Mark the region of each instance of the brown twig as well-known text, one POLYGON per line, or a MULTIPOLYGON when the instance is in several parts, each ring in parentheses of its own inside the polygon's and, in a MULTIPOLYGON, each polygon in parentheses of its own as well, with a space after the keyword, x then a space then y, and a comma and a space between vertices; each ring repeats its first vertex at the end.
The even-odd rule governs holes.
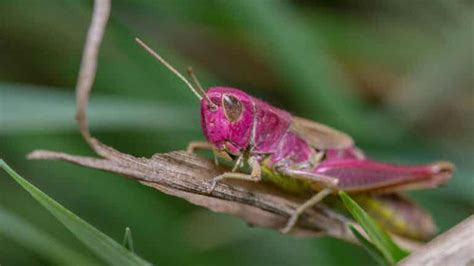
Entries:
MULTIPOLYGON (((100 45, 110 11, 110 0, 96 0, 91 24, 89 29, 76 88, 77 102, 77 119, 82 135, 87 142, 101 158, 84 157, 57 152, 37 150, 28 155, 29 159, 63 160, 91 168, 103 170, 134 178, 143 184, 154 188, 165 193, 182 198, 194 204, 205 207, 213 211, 230 214, 241 218, 250 224, 262 227, 281 228, 293 212, 305 199, 296 197, 275 189, 267 184, 232 181, 220 182, 211 194, 207 194, 210 178, 221 174, 225 169, 217 166, 209 160, 182 152, 174 152, 163 154, 158 154, 149 159, 136 157, 122 153, 104 144, 92 137, 89 131, 86 112, 90 93, 95 76, 100 45)), ((351 242, 357 242, 348 227, 352 222, 332 210, 320 205, 303 213, 291 234, 306 236, 314 236, 325 234, 351 242)), ((412 250, 417 247, 417 243, 398 237, 396 241, 406 248, 412 250)))
POLYGON ((399 266, 420 265, 442 266, 445 265, 474 265, 474 216, 472 215, 462 222, 445 233, 439 236, 400 262, 399 266))
MULTIPOLYGON (((47 151, 35 151, 28 155, 29 159, 63 160, 91 168, 103 170, 134 178, 144 184, 166 193, 183 198, 194 204, 205 207, 213 211, 227 213, 241 217, 250 224, 262 227, 281 228, 293 211, 301 204, 304 199, 292 197, 266 184, 240 181, 224 182, 218 184, 213 192, 209 195, 210 178, 220 174, 227 169, 219 167, 209 160, 180 151, 163 154, 156 154, 151 159, 133 157, 119 152, 110 148, 108 152, 108 159, 101 159, 71 155, 63 153, 47 151)), ((321 206, 305 213, 301 218, 298 229, 295 234, 307 236, 320 235, 323 231, 332 236, 353 242, 357 242, 348 229, 349 220, 342 216, 321 206)))

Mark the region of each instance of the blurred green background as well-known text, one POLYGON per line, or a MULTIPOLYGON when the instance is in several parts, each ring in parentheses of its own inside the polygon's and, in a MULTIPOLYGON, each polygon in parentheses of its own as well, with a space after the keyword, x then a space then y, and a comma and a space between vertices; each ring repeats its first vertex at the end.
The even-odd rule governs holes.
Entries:
MULTIPOLYGON (((134 37, 139 36, 182 70, 191 64, 203 84, 237 87, 295 114, 332 125, 353 135, 359 146, 373 158, 400 163, 422 163, 441 159, 453 161, 459 167, 454 178, 447 186, 431 191, 417 191, 410 194, 432 213, 442 233, 474 212, 473 153, 474 149, 473 40, 473 9, 470 1, 377 1, 373 0, 301 1, 271 1, 115 0, 100 57, 100 62, 89 110, 91 130, 102 141, 124 152, 138 156, 183 149, 190 140, 201 139, 198 102, 179 80, 136 45, 134 37)), ((82 49, 91 13, 92 1, 58 0, 1 0, 0 5, 0 157, 45 192, 99 229, 120 242, 126 226, 131 227, 137 254, 158 265, 370 265, 374 263, 361 248, 330 238, 302 239, 281 235, 273 231, 248 227, 244 222, 229 216, 212 213, 119 176, 59 162, 25 160, 26 153, 39 148, 84 155, 93 155, 79 134, 74 118, 74 88, 82 49)), ((95 260, 94 255, 2 171, 0 177, 0 265, 44 265, 65 263, 57 255, 72 251, 95 260), (47 240, 60 242, 59 248, 49 248, 47 240)), ((65 259, 74 263, 72 256, 65 259)))

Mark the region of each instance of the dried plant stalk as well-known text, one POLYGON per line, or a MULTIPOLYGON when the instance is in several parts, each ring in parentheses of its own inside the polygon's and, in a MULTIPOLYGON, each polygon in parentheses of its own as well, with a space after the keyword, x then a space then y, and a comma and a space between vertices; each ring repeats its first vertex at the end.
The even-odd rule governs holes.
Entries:
POLYGON ((104 34, 107 22, 109 17, 111 6, 110 0, 96 0, 94 3, 94 10, 91 23, 89 27, 86 41, 82 57, 76 88, 76 121, 77 119, 82 134, 85 140, 89 142, 91 136, 90 135, 88 127, 88 121, 86 113, 87 109, 89 96, 94 82, 97 68, 98 58, 100 47, 104 34))
MULTIPOLYGON (((143 184, 152 187, 165 193, 185 199, 194 204, 205 207, 213 211, 231 214, 240 217, 250 224, 262 227, 281 228, 291 214, 305 199, 295 198, 263 183, 257 183, 234 180, 219 183, 211 194, 208 194, 210 178, 223 173, 227 169, 217 166, 209 160, 180 151, 163 154, 156 154, 151 159, 139 158, 124 154, 100 144, 102 154, 107 156, 107 159, 101 159, 72 155, 56 152, 37 150, 28 155, 29 159, 63 160, 91 168, 103 170, 134 178, 143 184)), ((343 216, 321 206, 309 211, 301 217, 298 230, 294 230, 296 234, 309 236, 320 235, 322 231, 335 237, 344 239, 352 242, 356 241, 352 236, 347 227, 350 221, 343 216)))
POLYGON ((446 265, 474 265, 474 216, 472 215, 445 233, 436 237, 436 238, 406 258, 399 263, 400 266, 421 265, 441 266, 446 265))

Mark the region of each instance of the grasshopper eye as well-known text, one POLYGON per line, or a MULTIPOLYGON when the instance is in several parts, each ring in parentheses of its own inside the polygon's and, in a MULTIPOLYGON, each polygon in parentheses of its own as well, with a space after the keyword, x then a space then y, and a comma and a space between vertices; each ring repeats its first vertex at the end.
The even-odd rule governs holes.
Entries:
POLYGON ((224 108, 224 113, 226 117, 229 121, 233 122, 237 121, 240 117, 242 113, 243 109, 243 107, 240 101, 235 97, 231 95, 224 94, 222 98, 222 104, 224 108))

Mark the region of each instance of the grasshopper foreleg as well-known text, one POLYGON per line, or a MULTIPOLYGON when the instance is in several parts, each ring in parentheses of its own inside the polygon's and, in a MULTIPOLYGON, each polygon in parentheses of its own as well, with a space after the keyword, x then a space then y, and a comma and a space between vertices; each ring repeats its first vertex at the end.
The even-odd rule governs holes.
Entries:
POLYGON ((219 165, 218 158, 219 157, 221 157, 226 160, 232 160, 227 153, 223 152, 216 151, 216 150, 213 145, 207 142, 203 141, 191 141, 188 145, 186 151, 187 153, 192 154, 197 150, 209 150, 213 151, 215 165, 219 165))
POLYGON ((231 171, 232 172, 236 172, 238 168, 244 167, 243 166, 243 159, 244 157, 242 153, 238 158, 234 165, 234 166, 231 171))
POLYGON ((213 146, 209 143, 204 141, 192 141, 190 142, 189 142, 187 147, 186 152, 190 154, 194 154, 195 150, 214 150, 213 146))
POLYGON ((326 188, 314 195, 308 200, 301 205, 296 209, 294 211, 288 221, 285 227, 280 230, 281 232, 286 234, 287 233, 294 227, 300 215, 306 210, 310 208, 315 205, 322 200, 328 195, 332 193, 333 190, 329 188, 326 188))
POLYGON ((235 171, 239 166, 243 157, 241 156, 236 162, 236 163, 232 171, 233 172, 227 172, 213 178, 211 182, 211 186, 208 192, 210 195, 215 188, 218 182, 224 179, 237 179, 251 181, 256 182, 261 181, 261 168, 256 158, 255 157, 251 157, 248 159, 248 163, 252 169, 250 174, 236 173, 235 171))

